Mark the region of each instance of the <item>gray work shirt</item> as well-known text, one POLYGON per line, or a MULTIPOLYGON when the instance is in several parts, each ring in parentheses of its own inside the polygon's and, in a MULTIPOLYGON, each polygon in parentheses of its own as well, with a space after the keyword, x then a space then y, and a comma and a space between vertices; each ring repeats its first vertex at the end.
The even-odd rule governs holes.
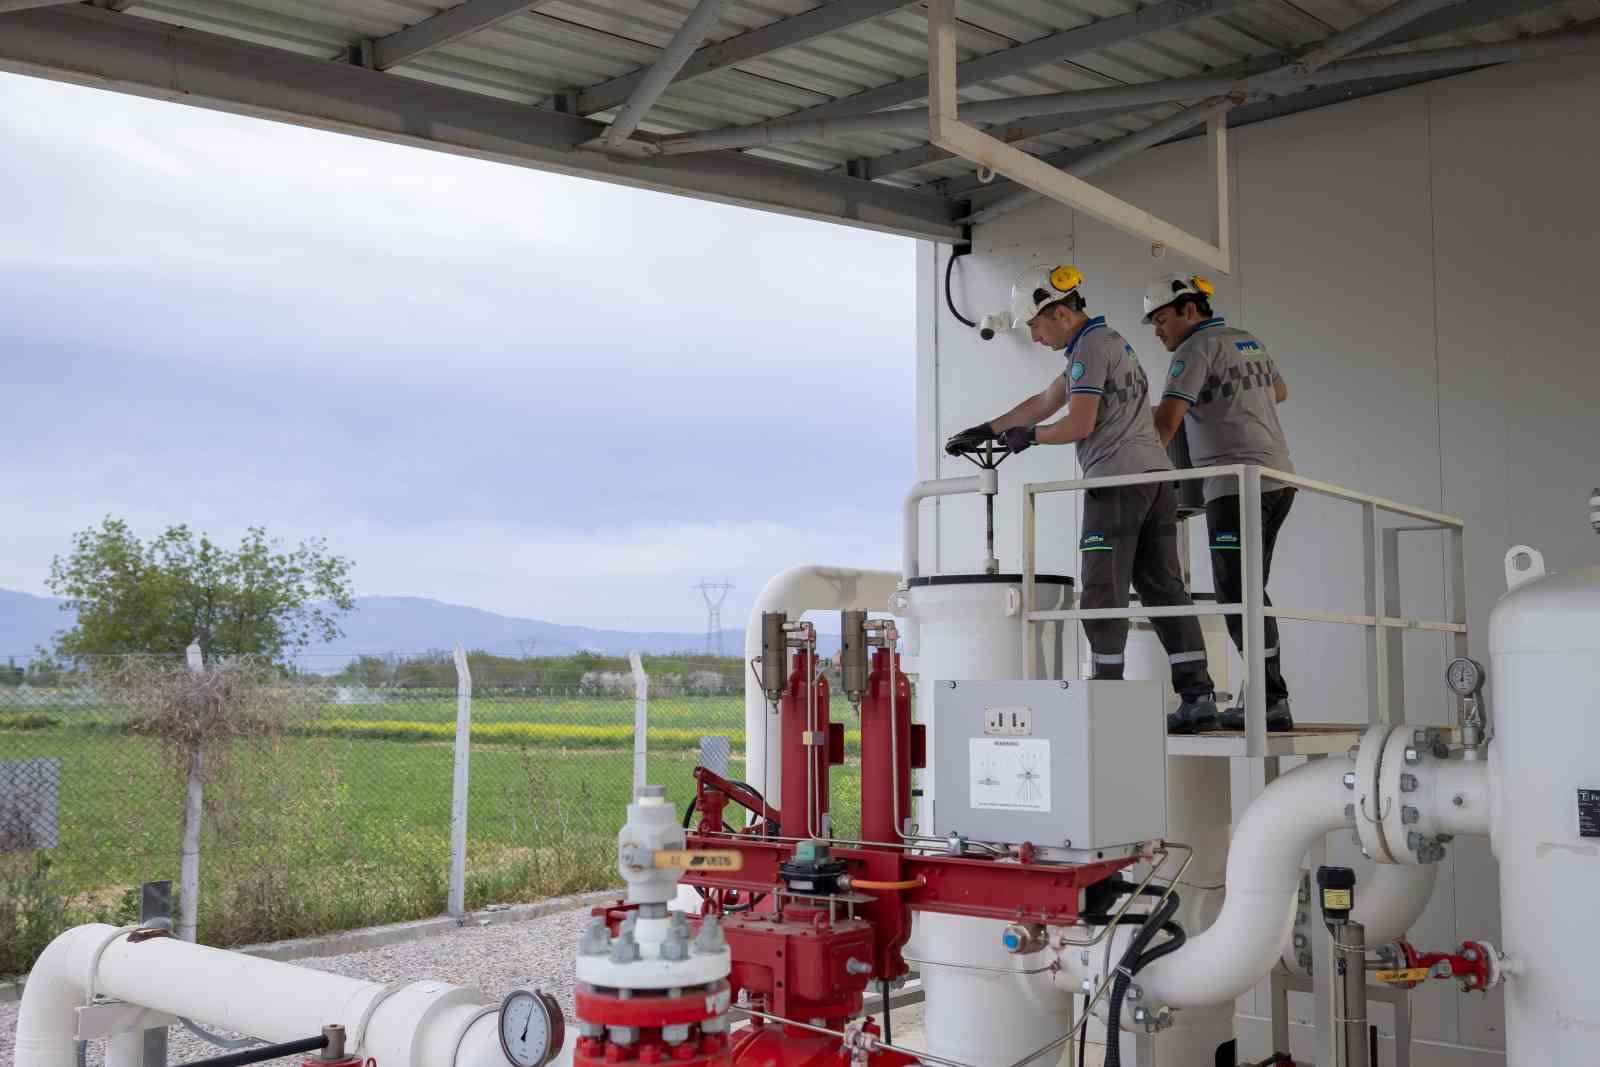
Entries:
POLYGON ((1100 404, 1092 431, 1077 443, 1077 455, 1086 477, 1105 476, 1172 469, 1172 464, 1156 433, 1150 404, 1148 380, 1134 352, 1121 335, 1106 325, 1103 317, 1093 317, 1079 330, 1064 350, 1069 401, 1075 396, 1099 396, 1100 404))
MULTIPOLYGON (((1194 467, 1229 464, 1258 464, 1293 474, 1288 445, 1278 417, 1274 386, 1282 379, 1271 357, 1258 339, 1246 331, 1228 326, 1220 316, 1199 323, 1173 353, 1163 397, 1178 397, 1190 403, 1188 439, 1194 467)), ((1238 493, 1238 481, 1230 476, 1205 480, 1204 493, 1206 501, 1238 493)), ((1263 482, 1263 489, 1282 488, 1281 483, 1263 482)))

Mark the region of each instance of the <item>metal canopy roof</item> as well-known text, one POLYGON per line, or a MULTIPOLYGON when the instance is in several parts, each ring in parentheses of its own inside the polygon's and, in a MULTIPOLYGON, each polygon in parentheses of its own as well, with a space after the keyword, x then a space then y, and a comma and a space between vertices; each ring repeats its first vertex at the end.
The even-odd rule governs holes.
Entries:
MULTIPOLYGON (((923 4, 898 0, 476 0, 454 3, 372 0, 0 0, 0 68, 555 170, 943 240, 958 238, 960 218, 1004 193, 1007 182, 977 183, 972 164, 929 145, 926 121, 927 25, 923 4), (636 131, 612 147, 599 140, 631 99, 636 131), (709 30, 680 34, 692 16, 709 30)), ((958 7, 957 69, 962 107, 1049 94, 1096 93, 1079 99, 1053 96, 1048 109, 989 124, 989 133, 1062 165, 1214 96, 1214 84, 1160 84, 1205 75, 1237 80, 1314 63, 1320 44, 1354 28, 1383 30, 1340 55, 1367 57, 1270 83, 1255 82, 1227 116, 1230 128, 1525 56, 1504 43, 1531 36, 1545 45, 1533 57, 1591 45, 1598 0, 1365 0, 1023 0, 962 0, 958 7)))

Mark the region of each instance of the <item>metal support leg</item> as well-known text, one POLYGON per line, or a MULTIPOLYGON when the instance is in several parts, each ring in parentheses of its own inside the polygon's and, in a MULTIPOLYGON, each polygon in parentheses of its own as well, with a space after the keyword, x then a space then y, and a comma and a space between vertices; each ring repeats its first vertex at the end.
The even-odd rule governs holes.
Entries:
POLYGON ((1376 1067, 1370 1063, 1365 960, 1365 935, 1363 926, 1353 921, 1331 928, 1333 951, 1331 1038, 1333 1046, 1331 1062, 1334 1067, 1376 1067))
POLYGON ((1245 466, 1241 476, 1240 511, 1243 548, 1243 608, 1244 658, 1247 680, 1245 705, 1246 754, 1252 757, 1264 756, 1267 751, 1265 662, 1264 559, 1260 467, 1245 466))
MULTIPOLYGON (((172 881, 145 882, 141 888, 141 906, 140 921, 142 926, 172 929, 172 881)), ((168 1030, 165 1026, 145 1029, 142 1034, 142 1067, 166 1067, 168 1056, 168 1030)))

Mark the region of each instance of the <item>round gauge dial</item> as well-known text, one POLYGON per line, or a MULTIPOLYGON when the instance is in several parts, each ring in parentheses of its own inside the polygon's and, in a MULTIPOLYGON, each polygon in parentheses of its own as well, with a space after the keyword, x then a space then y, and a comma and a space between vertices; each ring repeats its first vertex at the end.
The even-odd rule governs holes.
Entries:
POLYGON ((1470 658, 1463 657, 1455 659, 1447 668, 1446 677, 1447 684, 1454 693, 1462 697, 1471 696, 1480 691, 1484 685, 1485 671, 1481 664, 1470 658))
POLYGON ((514 1067, 544 1067, 560 1052, 564 1042, 564 1018, 560 1006, 549 993, 519 989, 511 992, 502 1003, 499 1016, 499 1035, 503 1053, 514 1067))

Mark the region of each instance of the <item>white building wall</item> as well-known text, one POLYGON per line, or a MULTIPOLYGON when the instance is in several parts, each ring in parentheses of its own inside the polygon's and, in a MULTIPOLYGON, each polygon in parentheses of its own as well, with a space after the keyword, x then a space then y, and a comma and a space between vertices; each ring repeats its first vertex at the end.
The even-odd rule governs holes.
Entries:
MULTIPOLYGON (((1513 542, 1533 543, 1559 568, 1600 559, 1600 543, 1587 528, 1584 500, 1600 479, 1600 340, 1593 331, 1600 175, 1600 72, 1587 57, 1496 69, 1244 128, 1232 137, 1236 271, 1219 281, 1217 311, 1262 337, 1292 389, 1282 414, 1299 472, 1466 518, 1472 652, 1487 661, 1487 617, 1503 585, 1500 558, 1513 542)), ((1169 357, 1138 317, 1143 282, 1179 260, 1156 260, 1147 244, 1056 204, 1039 203, 977 229, 974 253, 956 265, 956 305, 970 318, 1004 308, 1011 278, 1028 263, 1074 261, 1086 271, 1089 303, 1135 345, 1157 392, 1169 357)), ((986 343, 945 311, 941 285, 947 249, 924 245, 920 256, 919 477, 957 475, 967 465, 938 452, 945 436, 1000 413, 1062 371, 1061 358, 1015 334, 986 343)), ((1270 587, 1279 604, 1351 612, 1361 608, 1359 509, 1302 495, 1283 533, 1270 587)), ((1284 626, 1284 665, 1303 721, 1361 721, 1366 713, 1360 633, 1355 629, 1290 622, 1284 626)), ((1128 200, 1203 235, 1210 234, 1211 190, 1202 140, 1149 152, 1098 180, 1128 200)), ((1498 939, 1497 872, 1485 841, 1455 842, 1431 907, 1414 934, 1419 942, 1450 946, 1466 935, 1498 939)), ((1414 995, 1418 1064, 1503 1062, 1459 1047, 1501 1047, 1500 999, 1467 998, 1438 982, 1414 995)), ((945 574, 978 569, 983 548, 979 500, 956 498, 925 505, 923 559, 945 574)), ((1005 571, 1019 566, 1019 483, 1073 476, 1071 449, 1039 447, 1002 466, 996 547, 1005 571)), ((1439 678, 1449 650, 1441 636, 1406 635, 1407 721, 1446 724, 1451 713, 1439 678)), ((1440 539, 1430 533, 1402 543, 1406 612, 1441 615, 1445 567, 1440 539)), ((1040 508, 1040 569, 1075 573, 1076 508, 1064 495, 1040 508)), ((1196 589, 1211 588, 1202 530, 1193 530, 1196 589)), ((1241 1011, 1263 1017, 1268 1003, 1261 990, 1241 1001, 1241 1011)), ((1355 848, 1334 835, 1331 859, 1360 862, 1355 848)))

